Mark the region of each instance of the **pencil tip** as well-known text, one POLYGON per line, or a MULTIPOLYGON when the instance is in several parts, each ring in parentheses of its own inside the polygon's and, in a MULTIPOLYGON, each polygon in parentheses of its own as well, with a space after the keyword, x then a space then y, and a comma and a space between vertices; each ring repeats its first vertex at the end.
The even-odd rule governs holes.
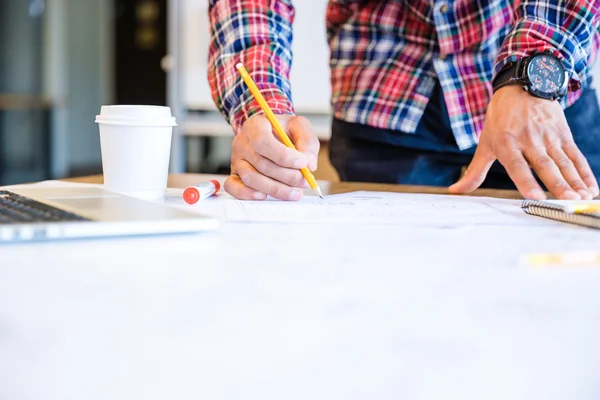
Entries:
POLYGON ((243 65, 242 63, 237 63, 236 65, 236 69, 238 69, 244 66, 243 65))
POLYGON ((320 188, 318 186, 317 188, 316 186, 315 191, 320 198, 323 199, 323 195, 320 188))

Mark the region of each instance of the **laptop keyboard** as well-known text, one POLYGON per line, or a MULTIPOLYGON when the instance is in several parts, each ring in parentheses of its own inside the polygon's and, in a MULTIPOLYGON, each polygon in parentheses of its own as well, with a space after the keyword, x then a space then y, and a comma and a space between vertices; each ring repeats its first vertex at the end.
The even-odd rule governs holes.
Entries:
POLYGON ((37 223, 52 222, 81 221, 88 221, 88 219, 72 213, 47 205, 26 197, 24 197, 8 191, 0 190, 0 225, 7 224, 37 223))

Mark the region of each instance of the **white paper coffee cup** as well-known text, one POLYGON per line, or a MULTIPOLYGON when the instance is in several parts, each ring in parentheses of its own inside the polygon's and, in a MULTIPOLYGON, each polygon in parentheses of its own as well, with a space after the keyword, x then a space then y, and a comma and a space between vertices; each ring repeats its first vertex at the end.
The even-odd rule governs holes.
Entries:
POLYGON ((102 106, 100 114, 96 116, 96 121, 99 125, 104 181, 104 185, 107 190, 121 193, 127 195, 150 200, 163 198, 167 184, 173 127, 177 125, 169 107, 136 105, 114 105, 110 106, 102 106))

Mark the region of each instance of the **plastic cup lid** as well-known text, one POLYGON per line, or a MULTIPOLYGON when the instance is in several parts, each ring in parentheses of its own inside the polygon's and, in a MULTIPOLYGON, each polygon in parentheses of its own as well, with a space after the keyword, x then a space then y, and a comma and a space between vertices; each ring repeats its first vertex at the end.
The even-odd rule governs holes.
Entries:
POLYGON ((106 106, 101 106, 101 112, 96 117, 95 122, 99 123, 108 124, 146 126, 177 126, 175 119, 172 115, 170 107, 163 106, 141 105, 114 105, 106 106))

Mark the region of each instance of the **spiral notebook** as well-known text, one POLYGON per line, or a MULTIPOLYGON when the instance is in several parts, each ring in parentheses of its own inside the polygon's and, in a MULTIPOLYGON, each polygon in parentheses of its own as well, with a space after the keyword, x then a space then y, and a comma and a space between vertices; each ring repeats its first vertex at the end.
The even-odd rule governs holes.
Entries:
MULTIPOLYGON (((550 219, 578 225, 598 229, 600 229, 600 211, 586 212, 580 211, 576 211, 576 207, 585 203, 580 202, 558 201, 554 202, 550 201, 524 200, 522 204, 522 209, 528 214, 534 215, 550 219)), ((587 202, 584 204, 593 204, 597 206, 600 202, 587 202)))

